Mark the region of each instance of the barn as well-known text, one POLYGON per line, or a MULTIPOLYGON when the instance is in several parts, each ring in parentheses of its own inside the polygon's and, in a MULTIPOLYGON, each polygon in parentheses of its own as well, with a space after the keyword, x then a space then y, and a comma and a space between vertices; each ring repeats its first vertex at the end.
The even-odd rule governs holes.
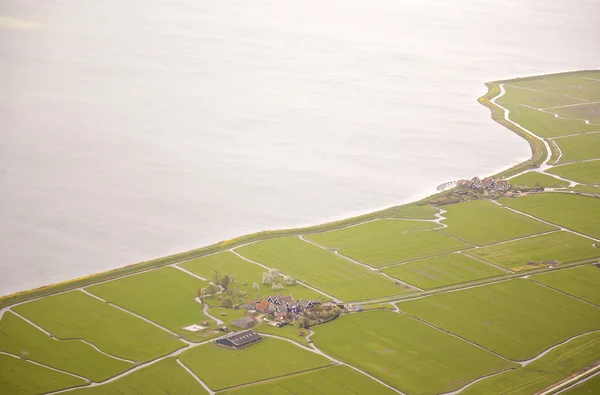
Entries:
POLYGON ((255 320, 254 318, 249 316, 245 316, 245 317, 240 318, 231 322, 231 325, 234 326, 244 329, 248 329, 255 325, 255 320))
POLYGON ((246 346, 256 342, 263 339, 260 335, 252 330, 247 330, 241 332, 233 333, 220 338, 215 341, 216 344, 227 347, 232 348, 238 349, 246 346))

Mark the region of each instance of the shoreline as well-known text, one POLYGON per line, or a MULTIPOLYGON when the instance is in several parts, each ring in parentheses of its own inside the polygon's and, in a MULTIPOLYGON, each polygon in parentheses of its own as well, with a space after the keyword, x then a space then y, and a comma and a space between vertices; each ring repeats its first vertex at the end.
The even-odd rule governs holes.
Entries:
MULTIPOLYGON (((346 214, 344 218, 314 225, 300 226, 293 228, 260 231, 228 239, 195 249, 146 261, 131 264, 110 270, 6 295, 0 297, 0 309, 15 304, 69 290, 120 277, 124 275, 130 275, 172 264, 182 262, 234 248, 252 242, 277 237, 328 231, 382 217, 399 208, 415 205, 420 206, 427 205, 431 199, 442 196, 454 188, 450 188, 444 191, 425 196, 421 199, 371 211, 367 211, 362 214, 346 214)), ((543 144, 517 128, 512 124, 504 119, 504 109, 496 105, 493 101, 497 96, 501 94, 500 85, 508 82, 523 81, 538 78, 545 75, 567 76, 577 73, 596 72, 595 69, 546 74, 521 78, 494 81, 485 83, 489 91, 478 99, 479 103, 490 109, 492 120, 507 128, 526 140, 530 145, 531 157, 493 175, 497 177, 508 177, 544 161, 547 151, 543 144)), ((434 185, 431 189, 436 190, 434 185)))

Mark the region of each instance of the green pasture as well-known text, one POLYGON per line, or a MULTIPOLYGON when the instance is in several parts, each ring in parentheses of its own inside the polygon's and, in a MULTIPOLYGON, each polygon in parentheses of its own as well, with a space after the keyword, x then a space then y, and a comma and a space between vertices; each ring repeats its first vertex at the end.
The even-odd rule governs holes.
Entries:
POLYGON ((569 183, 558 179, 546 174, 537 172, 528 172, 509 180, 512 185, 527 186, 535 187, 539 183, 540 186, 547 188, 552 188, 567 187, 569 183))
POLYGON ((428 229, 439 227, 436 223, 430 222, 391 220, 380 220, 338 230, 323 233, 307 235, 306 238, 328 248, 336 250, 349 257, 374 267, 379 267, 432 256, 455 251, 469 246, 464 243, 428 229))
POLYGON ((477 245, 486 245, 549 231, 556 228, 525 216, 510 211, 487 200, 477 200, 444 206, 447 212, 443 215, 447 218, 444 222, 449 226, 439 231, 477 245))
POLYGON ((558 347, 539 359, 526 366, 485 379, 464 390, 460 395, 498 394, 525 395, 534 394, 578 372, 596 362, 600 353, 600 333, 594 332, 572 340, 558 347))
POLYGON ((389 210, 386 214, 386 218, 395 218, 418 219, 435 219, 436 217, 437 210, 433 207, 429 205, 422 205, 410 204, 393 208, 389 210))
POLYGON ((240 385, 310 370, 330 365, 331 361, 320 355, 305 350, 287 341, 270 338, 264 338, 258 342, 238 350, 231 349, 210 343, 192 349, 181 354, 179 359, 213 390, 220 390, 240 385))
POLYGON ((303 345, 309 345, 304 336, 300 336, 300 332, 303 331, 305 335, 309 333, 305 330, 299 329, 292 325, 289 325, 279 328, 264 322, 260 322, 252 328, 256 332, 274 335, 281 337, 287 338, 291 340, 295 341, 303 345))
POLYGON ((581 100, 574 99, 563 94, 559 93, 543 91, 539 89, 535 91, 530 90, 526 87, 521 86, 521 84, 512 82, 504 85, 505 89, 505 94, 496 101, 500 104, 522 104, 536 108, 542 108, 582 103, 581 100))
POLYGON ((513 199, 501 199, 501 203, 518 210, 547 221, 596 238, 600 238, 600 226, 598 226, 598 218, 600 218, 600 200, 592 197, 558 193, 543 193, 530 196, 513 199))
POLYGON ((172 267, 166 267, 146 272, 135 275, 89 287, 85 290, 112 303, 146 318, 179 334, 190 334, 183 327, 194 324, 200 324, 208 318, 202 312, 203 306, 195 301, 198 289, 205 287, 207 283, 172 267))
POLYGON ((6 352, 15 355, 87 378, 93 381, 100 382, 132 368, 133 364, 109 357, 99 352, 89 345, 77 340, 70 340, 58 341, 51 338, 28 323, 10 312, 6 312, 0 322, 0 351, 6 352))
POLYGON ((566 179, 585 184, 600 184, 600 159, 595 161, 583 162, 578 162, 574 163, 551 168, 547 172, 557 175, 566 179))
POLYGON ((381 274, 347 260, 323 249, 301 240, 297 237, 285 237, 262 241, 242 247, 236 249, 241 255, 292 276, 298 280, 325 292, 335 297, 346 301, 367 299, 395 295, 409 291, 402 286, 395 285, 393 281, 381 274))
POLYGON ((565 395, 589 395, 600 394, 600 375, 597 375, 592 378, 564 392, 565 395))
POLYGON ((560 159, 559 163, 571 162, 589 159, 600 158, 600 133, 595 133, 593 134, 587 134, 555 139, 554 141, 560 148, 562 152, 562 156, 560 159))
POLYGON ((207 394, 206 390, 182 367, 178 364, 175 358, 167 358, 163 360, 143 368, 128 375, 109 383, 100 386, 78 389, 68 393, 70 395, 162 395, 186 395, 207 394))
MULTIPOLYGON (((600 112, 600 105, 596 102, 593 103, 583 103, 579 105, 566 107, 562 107, 549 109, 547 111, 554 113, 561 117, 565 118, 576 119, 582 119, 587 120, 599 127, 600 123, 600 116, 598 115, 600 112)), ((596 100, 600 99, 600 94, 597 94, 596 100)), ((598 88, 600 92, 600 85, 598 88)))
POLYGON ((310 395, 314 394, 331 395, 356 395, 360 394, 369 395, 392 395, 397 393, 362 374, 357 372, 352 369, 345 366, 335 366, 327 368, 279 379, 276 380, 222 392, 223 395, 233 394, 238 395, 310 395))
POLYGON ((548 273, 538 274, 530 278, 535 281, 595 304, 600 306, 600 268, 595 265, 586 265, 548 273))
POLYGON ((383 272, 393 277, 424 289, 428 289, 490 277, 505 274, 505 272, 490 265, 481 262, 468 256, 458 253, 453 253, 423 260, 412 262, 390 267, 383 270, 383 272))
POLYGON ((600 195, 600 186, 588 185, 576 185, 576 186, 566 189, 576 192, 600 195))
POLYGON ((397 303, 401 310, 474 342, 513 360, 526 360, 536 356, 548 348, 583 332, 600 329, 600 309, 522 278, 459 291, 434 295, 419 299, 397 303))
POLYGON ((363 370, 406 393, 413 395, 436 394, 458 389, 476 378, 512 367, 517 366, 479 348, 402 314, 385 311, 373 311, 343 316, 319 328, 312 338, 315 344, 326 353, 363 370))
POLYGON ((0 354, 0 394, 13 395, 35 395, 87 384, 84 380, 31 363, 24 360, 0 354))
POLYGON ((534 262, 554 260, 564 263, 596 257, 600 255, 600 249, 593 246, 593 241, 584 237, 565 231, 558 231, 523 239, 464 251, 466 253, 492 263, 514 270, 521 270, 526 269, 526 265, 530 261, 534 262))
POLYGON ((535 79, 531 79, 524 81, 518 81, 510 82, 510 85, 518 86, 524 88, 530 89, 530 95, 547 94, 556 94, 566 98, 570 98, 571 103, 583 103, 586 101, 596 101, 600 99, 599 90, 600 86, 598 82, 587 79, 579 78, 590 76, 586 73, 582 73, 578 75, 559 75, 541 76, 535 79))
POLYGON ((66 293, 47 297, 12 308, 19 314, 25 317, 60 339, 83 339, 93 344, 103 351, 112 355, 136 361, 147 361, 170 353, 185 345, 172 335, 132 315, 122 311, 78 290, 66 293))

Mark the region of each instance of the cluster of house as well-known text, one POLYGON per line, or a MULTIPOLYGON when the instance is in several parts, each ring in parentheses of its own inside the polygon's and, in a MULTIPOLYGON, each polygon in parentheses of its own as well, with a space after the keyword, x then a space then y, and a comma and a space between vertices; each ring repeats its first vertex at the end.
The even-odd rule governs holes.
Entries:
POLYGON ((485 177, 484 179, 479 179, 479 177, 475 177, 470 180, 460 180, 456 183, 459 187, 468 188, 476 190, 506 190, 510 188, 510 183, 506 180, 502 178, 485 177))
POLYGON ((241 307, 250 311, 255 311, 259 313, 272 314, 276 320, 281 320, 290 319, 295 320, 308 309, 321 304, 321 300, 311 300, 303 299, 296 301, 291 295, 287 296, 283 296, 280 292, 276 295, 267 297, 258 301, 246 301, 241 307))

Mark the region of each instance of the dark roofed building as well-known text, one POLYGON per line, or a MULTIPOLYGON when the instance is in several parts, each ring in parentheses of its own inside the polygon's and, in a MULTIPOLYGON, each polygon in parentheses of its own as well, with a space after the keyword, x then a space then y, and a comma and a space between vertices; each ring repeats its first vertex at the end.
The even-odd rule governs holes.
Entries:
POLYGON ((244 329, 248 329, 254 326, 255 325, 255 321, 254 317, 246 316, 235 320, 231 322, 231 325, 244 329))
POLYGON ((241 332, 233 333, 218 339, 215 342, 216 344, 236 349, 241 348, 256 342, 262 339, 260 335, 252 330, 247 330, 241 332))

